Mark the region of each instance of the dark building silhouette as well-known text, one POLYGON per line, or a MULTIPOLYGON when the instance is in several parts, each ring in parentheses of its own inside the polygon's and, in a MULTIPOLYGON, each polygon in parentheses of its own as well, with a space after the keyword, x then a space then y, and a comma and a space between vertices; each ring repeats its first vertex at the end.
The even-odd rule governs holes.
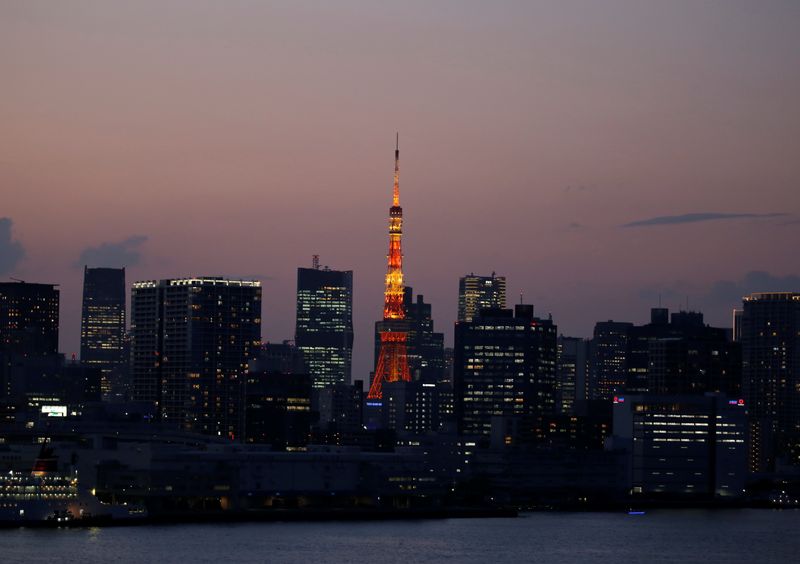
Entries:
POLYGON ((557 328, 551 320, 534 318, 532 306, 519 304, 513 309, 485 309, 470 322, 457 322, 455 329, 454 389, 456 417, 459 431, 464 434, 487 435, 491 434, 492 418, 496 416, 550 415, 556 413, 557 405, 556 359, 557 355, 557 328))
POLYGON ((316 268, 298 268, 297 285, 297 306, 295 340, 297 346, 302 350, 314 387, 323 387, 337 383, 349 383, 351 379, 351 365, 353 338, 352 308, 353 292, 353 271, 340 271, 316 268))
POLYGON ((65 361, 63 355, 47 355, 29 356, 4 353, 0 352, 0 411, 15 413, 11 419, 20 422, 32 423, 48 413, 53 413, 55 417, 65 417, 70 414, 80 413, 87 403, 100 401, 100 389, 101 373, 99 368, 74 361, 65 361))
POLYGON ((303 451, 309 442, 311 427, 316 417, 311 408, 312 384, 301 350, 285 340, 282 344, 266 343, 256 357, 252 359, 246 381, 245 402, 245 443, 270 444, 274 450, 303 451))
POLYGON ((448 414, 442 407, 449 399, 448 393, 451 389, 449 383, 439 382, 428 382, 420 380, 409 382, 394 382, 383 384, 383 428, 392 430, 399 435, 407 434, 416 435, 439 431, 442 426, 448 419, 448 414))
POLYGON ((590 399, 610 401, 617 394, 702 394, 708 392, 720 392, 732 397, 739 396, 741 387, 741 354, 739 344, 730 341, 728 330, 706 326, 701 312, 677 312, 669 316, 666 308, 654 308, 651 312, 651 323, 642 326, 611 321, 597 323, 591 346, 590 381, 590 399))
POLYGON ((565 414, 574 414, 576 401, 588 400, 588 393, 589 343, 586 339, 562 336, 558 337, 557 379, 558 383, 558 412, 565 414))
POLYGON ((425 302, 422 294, 418 294, 414 301, 412 287, 405 287, 404 303, 409 330, 407 342, 407 352, 409 367, 413 379, 431 382, 436 382, 443 379, 445 367, 444 352, 444 334, 435 332, 431 305, 425 302))
POLYGON ((751 471, 760 472, 775 470, 777 461, 796 465, 800 463, 800 293, 754 293, 744 298, 741 322, 741 340, 743 352, 743 392, 750 419, 750 444, 749 463, 751 471))
POLYGON ((459 279, 458 321, 470 321, 479 314, 481 309, 492 308, 506 308, 506 277, 496 276, 494 272, 489 276, 478 276, 473 273, 464 276, 459 279))
MULTIPOLYGON (((85 267, 83 291, 80 356, 82 364, 98 367, 101 371, 101 389, 104 397, 109 398, 112 394, 112 382, 125 380, 119 376, 127 373, 127 364, 125 336, 126 313, 125 268, 93 268, 85 267)), ((115 390, 116 395, 124 396, 126 390, 115 390)))
POLYGON ((591 372, 590 399, 609 399, 615 394, 625 390, 628 376, 628 368, 629 346, 633 323, 609 321, 596 323, 591 346, 592 361, 591 372))
POLYGON ((323 388, 315 388, 312 392, 312 410, 318 414, 318 418, 315 435, 316 442, 327 444, 342 445, 351 445, 371 443, 371 438, 364 439, 363 416, 363 410, 365 395, 362 380, 357 380, 352 384, 339 383, 323 388))
POLYGON ((744 406, 736 399, 729 399, 722 394, 688 395, 637 394, 617 398, 613 406, 613 447, 628 452, 628 486, 634 496, 675 500, 682 498, 696 498, 739 497, 743 496, 746 471, 746 422, 744 406))
POLYGON ((55 285, 20 282, 0 282, 0 351, 29 356, 54 355, 58 353, 59 321, 59 291, 55 285))
POLYGON ((132 288, 131 327, 131 367, 134 399, 155 404, 160 421, 177 425, 186 430, 241 440, 243 421, 243 383, 250 360, 260 348, 261 283, 256 281, 226 279, 219 277, 205 277, 136 282, 132 288))
MULTIPOLYGON (((445 379, 444 334, 435 332, 431 304, 425 303, 423 295, 419 293, 414 301, 413 288, 406 286, 404 290, 404 301, 405 319, 407 330, 407 337, 406 346, 409 371, 413 380, 424 380, 428 382, 436 382, 445 379)), ((374 359, 376 367, 379 357, 381 344, 380 332, 384 324, 383 320, 375 323, 374 344, 374 359)))

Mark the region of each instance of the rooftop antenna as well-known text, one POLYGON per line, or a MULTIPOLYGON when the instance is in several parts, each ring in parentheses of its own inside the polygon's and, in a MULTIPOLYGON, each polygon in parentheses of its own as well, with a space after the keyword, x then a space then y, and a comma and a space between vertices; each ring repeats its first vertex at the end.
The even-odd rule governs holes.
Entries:
POLYGON ((395 167, 394 172, 393 200, 393 206, 399 206, 399 131, 396 135, 395 167))
POLYGON ((658 298, 658 305, 660 309, 662 306, 662 297, 661 293, 659 293, 658 298))
POLYGON ((520 290, 520 305, 524 304, 523 303, 523 292, 524 291, 520 290))
POLYGON ((314 254, 313 256, 312 254, 312 265, 313 269, 318 270, 319 270, 320 266, 320 262, 319 258, 320 258, 318 254, 314 254))

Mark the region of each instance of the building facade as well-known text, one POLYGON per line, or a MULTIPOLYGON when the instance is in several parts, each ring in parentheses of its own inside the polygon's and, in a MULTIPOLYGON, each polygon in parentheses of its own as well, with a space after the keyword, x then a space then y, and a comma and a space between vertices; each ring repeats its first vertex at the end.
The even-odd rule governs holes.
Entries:
POLYGON ((773 471, 777 460, 794 465, 800 464, 800 293, 779 293, 754 293, 744 298, 741 322, 741 338, 743 362, 743 393, 750 419, 751 444, 749 461, 751 472, 773 471))
POLYGON ((259 351, 261 328, 261 283, 256 281, 204 277, 135 282, 132 288, 131 313, 131 369, 134 399, 151 403, 156 406, 159 419, 187 430, 237 440, 242 439, 244 382, 250 359, 259 351))
POLYGON ((0 282, 0 351, 27 356, 41 356, 58 354, 59 322, 59 290, 56 285, 21 282, 0 282))
POLYGON ((557 410, 556 360, 557 356, 557 328, 550 319, 534 318, 532 306, 519 304, 513 309, 484 309, 479 316, 468 322, 457 322, 455 330, 454 386, 456 421, 461 434, 491 435, 492 417, 516 415, 520 416, 554 414, 557 410))
POLYGON ((310 373, 314 387, 319 388, 338 383, 350 383, 353 339, 352 305, 353 295, 353 271, 340 271, 332 270, 326 268, 298 268, 297 285, 297 307, 295 341, 302 352, 310 373))
POLYGON ((498 308, 502 309, 506 307, 506 278, 502 276, 496 276, 494 272, 489 276, 478 276, 473 273, 460 278, 459 283, 458 316, 458 321, 470 321, 479 314, 481 309, 490 308, 498 308))
POLYGON ((747 429, 744 402, 718 394, 696 395, 647 395, 618 396, 613 405, 613 439, 615 447, 626 450, 629 455, 628 484, 633 495, 674 499, 682 497, 739 497, 743 495, 746 475, 746 443, 747 429))
POLYGON ((101 371, 101 390, 104 397, 108 398, 116 375, 127 372, 127 362, 125 340, 126 311, 125 268, 84 268, 83 298, 82 305, 80 357, 84 364, 98 367, 101 371))
POLYGON ((558 337, 557 345, 558 349, 557 368, 558 392, 558 411, 563 414, 574 414, 576 401, 584 401, 588 399, 587 388, 587 376, 589 364, 589 344, 587 340, 574 337, 567 337, 562 335, 558 337))

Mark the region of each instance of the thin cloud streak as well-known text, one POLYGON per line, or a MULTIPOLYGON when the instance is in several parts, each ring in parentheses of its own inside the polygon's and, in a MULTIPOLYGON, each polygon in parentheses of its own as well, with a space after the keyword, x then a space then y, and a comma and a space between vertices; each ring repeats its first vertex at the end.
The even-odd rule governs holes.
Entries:
POLYGON ((659 216, 642 220, 639 220, 624 224, 620 227, 628 228, 635 227, 674 225, 711 221, 737 219, 767 218, 782 217, 790 215, 786 213, 767 213, 763 214, 749 213, 724 213, 706 212, 704 213, 691 213, 668 216, 659 216))

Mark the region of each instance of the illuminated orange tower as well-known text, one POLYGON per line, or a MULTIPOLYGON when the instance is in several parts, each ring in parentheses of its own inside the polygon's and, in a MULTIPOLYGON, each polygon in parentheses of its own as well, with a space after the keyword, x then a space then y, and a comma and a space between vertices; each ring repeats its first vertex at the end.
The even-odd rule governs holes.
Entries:
POLYGON ((382 399, 382 382, 410 381, 410 374, 407 359, 407 343, 408 327, 405 320, 401 241, 402 233, 402 209, 399 204, 399 135, 398 133, 395 155, 395 161, 393 195, 393 204, 390 209, 388 269, 385 280, 385 295, 383 321, 379 326, 380 342, 380 351, 373 381, 368 394, 368 399, 382 399))

